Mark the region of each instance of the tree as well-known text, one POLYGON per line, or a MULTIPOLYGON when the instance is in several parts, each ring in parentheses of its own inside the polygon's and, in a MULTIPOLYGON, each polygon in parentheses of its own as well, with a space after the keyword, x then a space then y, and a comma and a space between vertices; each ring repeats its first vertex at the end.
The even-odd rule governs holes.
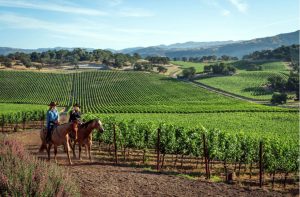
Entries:
POLYGON ((134 59, 139 60, 137 59, 142 59, 142 58, 138 53, 134 53, 133 56, 134 59))
POLYGON ((142 65, 137 63, 138 64, 135 64, 133 69, 136 71, 140 71, 143 70, 143 66, 142 65))
POLYGON ((158 68, 157 69, 159 73, 166 73, 168 69, 166 67, 162 66, 158 66, 158 68))
POLYGON ((35 67, 39 70, 41 70, 43 66, 41 65, 43 64, 37 64, 35 67))
POLYGON ((40 58, 40 53, 34 52, 32 54, 31 52, 30 58, 32 62, 38 62, 40 58))
POLYGON ((22 63, 25 67, 30 68, 32 65, 32 63, 30 59, 25 57, 22 57, 21 60, 22 63))
POLYGON ((205 66, 204 67, 204 73, 208 73, 212 72, 212 66, 211 65, 207 65, 205 66))
POLYGON ((287 94, 285 93, 279 93, 275 92, 272 97, 271 99, 271 103, 274 104, 282 104, 286 103, 287 99, 287 94))
POLYGON ((289 91, 295 92, 296 94, 296 100, 299 100, 299 73, 297 73, 291 72, 287 82, 286 85, 286 89, 289 91))
POLYGON ((3 61, 4 66, 8 67, 12 67, 12 60, 10 58, 6 57, 5 57, 3 61))
POLYGON ((277 75, 273 76, 272 76, 268 78, 268 81, 272 89, 276 91, 284 91, 285 89, 286 84, 286 80, 281 76, 277 75))
POLYGON ((182 73, 184 78, 190 79, 189 80, 193 78, 196 73, 196 71, 195 67, 190 67, 185 69, 184 69, 182 73))

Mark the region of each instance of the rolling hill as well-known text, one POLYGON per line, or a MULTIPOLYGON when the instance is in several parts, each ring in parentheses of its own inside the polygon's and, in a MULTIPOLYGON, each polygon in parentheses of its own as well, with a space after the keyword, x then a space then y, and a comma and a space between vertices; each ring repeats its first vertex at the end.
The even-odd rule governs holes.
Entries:
MULTIPOLYGON (((144 57, 149 56, 166 56, 170 58, 179 57, 196 57, 208 55, 214 55, 219 56, 226 55, 235 56, 240 58, 243 56, 255 51, 270 49, 274 49, 283 45, 299 44, 299 30, 294 32, 281 34, 269 37, 250 39, 252 40, 236 41, 231 41, 233 40, 225 41, 199 42, 193 42, 177 43, 169 45, 162 45, 146 47, 138 47, 128 48, 120 50, 107 49, 115 53, 126 53, 130 54, 137 53, 144 57)), ((10 53, 20 52, 29 53, 36 51, 37 52, 41 52, 49 50, 61 50, 59 49, 73 50, 74 48, 61 47, 51 48, 28 49, 24 49, 5 47, 0 47, 0 55, 6 55, 10 53)), ((93 49, 88 48, 88 51, 93 49)))

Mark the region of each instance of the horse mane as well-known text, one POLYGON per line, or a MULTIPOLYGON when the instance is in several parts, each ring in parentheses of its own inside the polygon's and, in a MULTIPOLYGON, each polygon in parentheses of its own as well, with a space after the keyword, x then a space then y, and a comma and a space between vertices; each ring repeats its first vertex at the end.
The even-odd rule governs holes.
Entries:
POLYGON ((99 120, 97 119, 93 119, 80 125, 80 128, 87 128, 89 124, 96 120, 97 121, 99 120))

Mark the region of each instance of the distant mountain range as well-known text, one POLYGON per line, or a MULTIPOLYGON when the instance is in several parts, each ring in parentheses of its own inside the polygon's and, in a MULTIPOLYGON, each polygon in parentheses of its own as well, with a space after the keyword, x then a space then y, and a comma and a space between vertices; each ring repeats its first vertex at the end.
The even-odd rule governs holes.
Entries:
MULTIPOLYGON (((294 32, 281 34, 274 36, 254 39, 250 40, 236 41, 229 40, 229 41, 198 42, 191 42, 179 43, 168 45, 162 45, 147 47, 140 47, 128 48, 120 50, 106 49, 116 53, 126 53, 130 54, 137 53, 144 57, 149 56, 166 56, 171 58, 178 57, 198 57, 206 55, 213 55, 220 56, 224 55, 235 56, 240 58, 245 55, 253 52, 261 50, 274 49, 282 45, 286 45, 299 44, 299 30, 294 32)), ((20 49, 5 47, 0 47, 0 54, 5 55, 16 52, 21 52, 30 53, 34 51, 39 52, 50 50, 56 50, 63 49, 72 50, 75 48, 66 48, 62 47, 50 48, 28 49, 20 49)), ((89 48, 85 48, 90 51, 94 49, 89 48)))

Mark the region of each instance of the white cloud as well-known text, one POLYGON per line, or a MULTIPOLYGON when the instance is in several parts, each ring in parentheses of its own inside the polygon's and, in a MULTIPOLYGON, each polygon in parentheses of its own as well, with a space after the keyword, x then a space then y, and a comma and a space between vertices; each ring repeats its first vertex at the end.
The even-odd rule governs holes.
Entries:
POLYGON ((115 40, 115 37, 102 33, 106 26, 92 26, 89 24, 75 22, 73 23, 55 23, 37 19, 29 17, 18 15, 11 13, 0 13, 0 23, 5 24, 8 28, 25 29, 32 29, 45 30, 48 32, 53 32, 57 34, 57 36, 62 35, 60 36, 65 36, 65 35, 69 36, 80 37, 80 38, 84 37, 88 39, 94 38, 95 39, 100 39, 115 40))
POLYGON ((246 13, 248 8, 248 4, 242 0, 229 0, 230 3, 237 8, 240 12, 245 13, 246 13))
POLYGON ((78 6, 74 6, 70 4, 60 4, 56 2, 57 3, 48 3, 40 1, 28 1, 18 0, 14 1, 6 0, 0 0, 0 7, 10 7, 19 8, 32 9, 43 10, 59 12, 69 13, 73 14, 90 15, 96 16, 103 15, 107 15, 107 13, 94 9, 87 8, 83 8, 78 6))
POLYGON ((222 12, 222 15, 224 16, 228 16, 232 13, 228 10, 225 10, 225 8, 222 12))
POLYGON ((149 17, 154 16, 154 13, 151 12, 141 8, 125 8, 121 9, 118 13, 119 16, 126 17, 149 17))

